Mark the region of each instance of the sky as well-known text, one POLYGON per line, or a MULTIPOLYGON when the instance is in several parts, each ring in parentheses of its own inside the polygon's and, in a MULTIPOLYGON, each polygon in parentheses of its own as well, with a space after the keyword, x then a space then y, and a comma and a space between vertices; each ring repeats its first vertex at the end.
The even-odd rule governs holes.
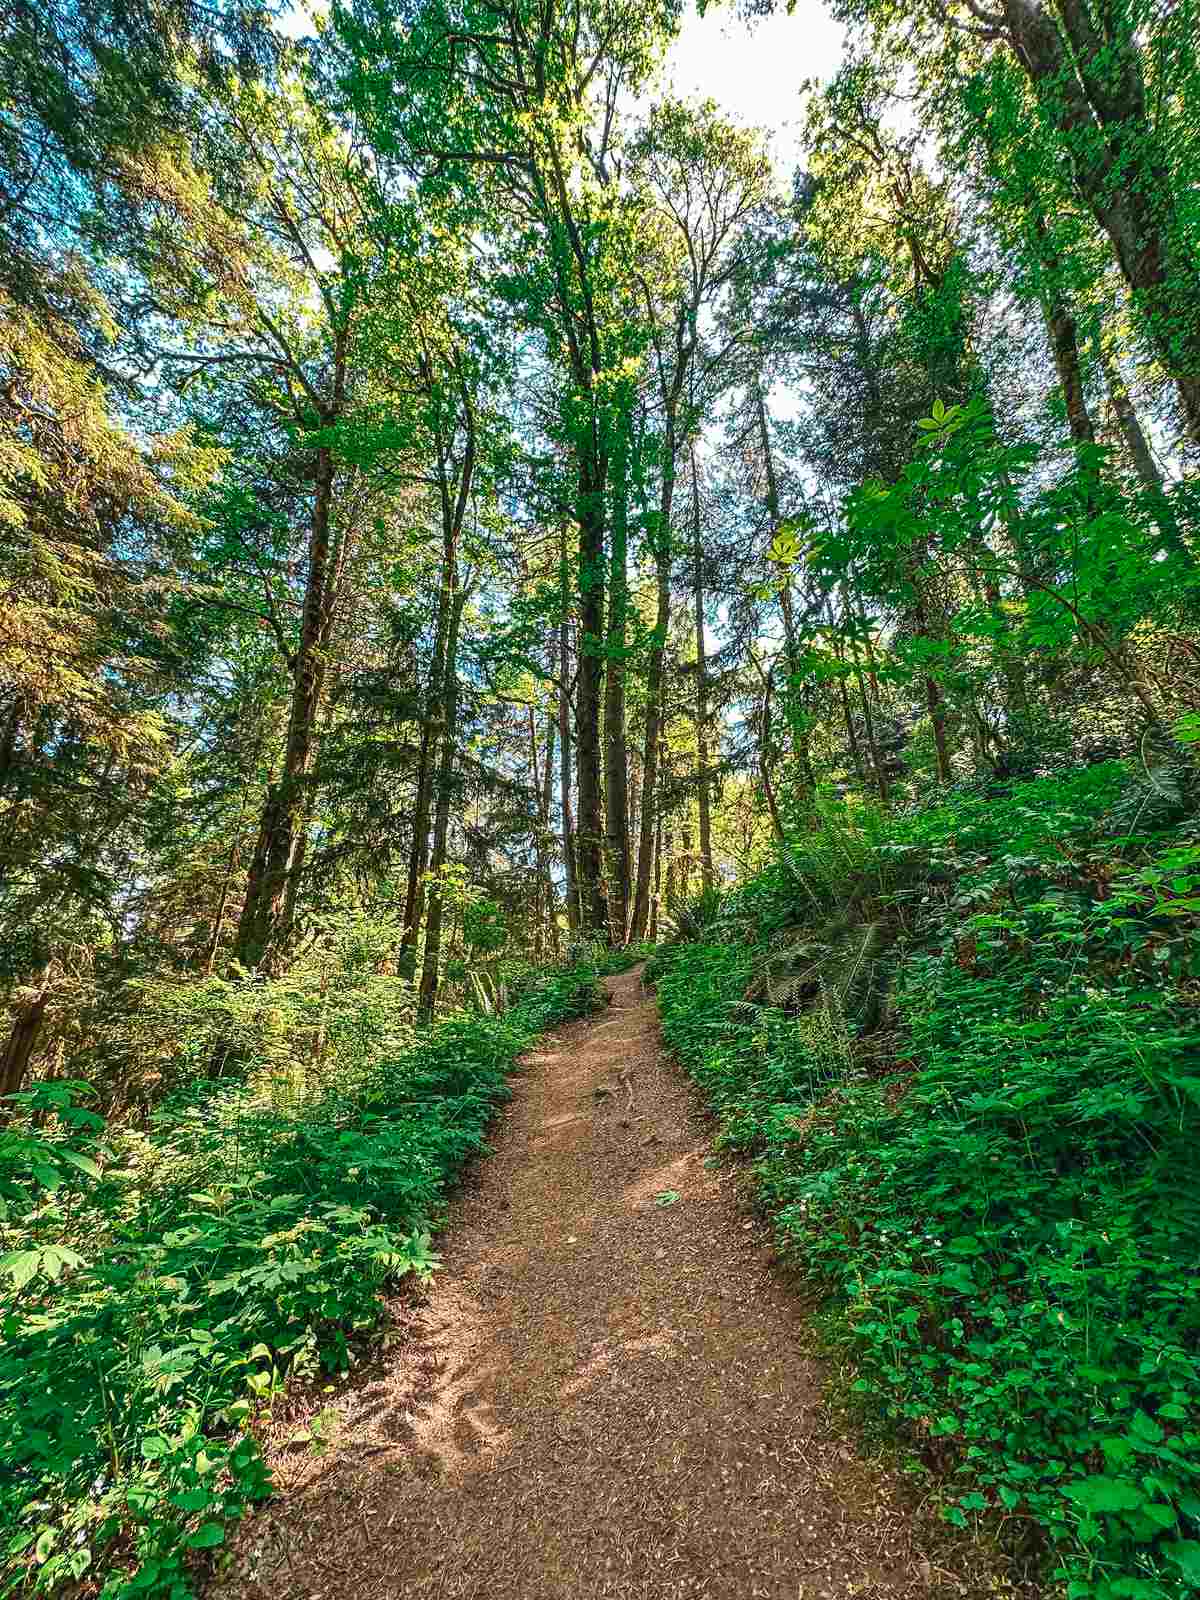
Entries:
POLYGON ((739 16, 731 4, 710 7, 702 18, 691 7, 666 60, 665 77, 677 94, 712 98, 731 120, 764 129, 771 135, 771 150, 781 176, 788 179, 797 161, 802 110, 799 86, 807 78, 829 78, 840 62, 844 31, 817 0, 798 0, 790 16, 782 7, 771 15, 753 20, 739 16))

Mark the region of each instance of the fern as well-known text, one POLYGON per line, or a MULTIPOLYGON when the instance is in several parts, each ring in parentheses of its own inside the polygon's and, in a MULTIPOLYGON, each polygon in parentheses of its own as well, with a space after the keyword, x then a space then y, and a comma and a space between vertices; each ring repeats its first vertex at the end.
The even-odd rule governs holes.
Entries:
POLYGON ((843 917, 816 928, 791 928, 777 935, 746 989, 746 1000, 765 1000, 768 1004, 797 1012, 822 1006, 835 1008, 861 1036, 876 1030, 886 1022, 894 963, 890 955, 896 939, 896 927, 881 920, 866 922, 848 921, 843 917))
POLYGON ((701 942, 720 928, 724 899, 721 892, 714 887, 707 887, 691 895, 673 896, 668 903, 666 920, 676 942, 701 942))

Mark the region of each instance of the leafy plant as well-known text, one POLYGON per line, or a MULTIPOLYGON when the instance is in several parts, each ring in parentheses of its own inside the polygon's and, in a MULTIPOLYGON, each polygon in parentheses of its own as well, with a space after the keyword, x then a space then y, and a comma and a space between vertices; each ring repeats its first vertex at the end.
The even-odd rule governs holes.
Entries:
MULTIPOLYGON (((1196 999, 1200 968, 1195 841, 1187 822, 1148 836, 1118 830, 1137 776, 1112 762, 1060 777, 1011 784, 1001 794, 960 796, 893 821, 875 835, 843 880, 847 899, 886 910, 897 932, 893 1002, 902 1033, 883 1061, 852 1014, 823 1006, 794 1015, 761 1001, 775 933, 759 944, 683 944, 663 956, 657 988, 666 1037, 721 1113, 721 1142, 754 1154, 760 1193, 789 1256, 826 1279, 860 1370, 858 1384, 948 1475, 947 1517, 962 1524, 984 1511, 1041 1533, 1070 1596, 1167 1600, 1194 1585, 1200 1533, 1200 1329, 1193 1279, 1200 1240, 1200 1076, 1196 999)), ((795 917, 792 882, 811 900, 818 960, 826 896, 778 863, 737 895, 743 913, 759 908, 770 931, 783 904, 795 917)))
MULTIPOLYGON (((105 1600, 189 1594, 188 1552, 215 1548, 247 1506, 269 1492, 269 1478, 253 1429, 290 1381, 322 1367, 345 1373, 379 1322, 384 1289, 400 1283, 425 1284, 441 1265, 432 1242, 449 1183, 465 1161, 485 1148, 485 1131, 520 1055, 547 1026, 593 1009, 599 996, 591 968, 546 976, 505 1016, 454 1018, 387 1049, 367 1018, 356 1032, 347 1008, 336 1025, 337 1055, 324 1074, 289 1075, 287 1094, 279 1093, 280 1052, 239 1061, 239 1075, 193 1082, 167 1099, 145 1134, 112 1130, 104 1159, 98 1117, 76 1103, 86 1085, 50 1084, 19 1098, 20 1118, 0 1139, 6 1218, 0 1226, 1 1260, 12 1284, 0 1353, 0 1449, 7 1465, 0 1496, 9 1580, 44 1593, 98 1571, 105 1600)), ((244 1001, 224 987, 218 1014, 239 1015, 244 1001)), ((260 1004, 269 986, 247 978, 246 1006, 260 1004)), ((184 1029, 181 1048, 213 1035, 184 1029)))

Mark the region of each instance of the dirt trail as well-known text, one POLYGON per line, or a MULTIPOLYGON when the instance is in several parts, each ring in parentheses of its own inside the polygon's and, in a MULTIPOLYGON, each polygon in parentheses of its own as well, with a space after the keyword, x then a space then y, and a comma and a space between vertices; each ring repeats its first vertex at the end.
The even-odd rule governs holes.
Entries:
POLYGON ((335 1441, 324 1456, 281 1441, 273 1460, 281 1497, 242 1532, 235 1567, 210 1591, 224 1599, 441 1600, 803 1600, 985 1594, 993 1582, 939 1568, 939 1539, 883 1468, 860 1459, 824 1408, 803 1307, 771 1270, 763 1237, 739 1210, 727 1178, 705 1166, 705 1129, 683 1075, 662 1057, 655 1006, 634 972, 609 982, 614 1005, 603 1017, 567 1026, 532 1057, 475 1183, 458 1198, 446 1240, 446 1265, 425 1307, 406 1312, 385 1361, 338 1397, 335 1441), (632 1109, 618 1075, 628 1067, 632 1109))

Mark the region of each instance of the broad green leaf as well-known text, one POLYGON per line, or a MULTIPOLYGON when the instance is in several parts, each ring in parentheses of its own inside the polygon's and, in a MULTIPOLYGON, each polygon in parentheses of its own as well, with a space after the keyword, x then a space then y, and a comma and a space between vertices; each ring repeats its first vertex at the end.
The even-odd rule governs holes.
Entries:
POLYGON ((96 1161, 91 1157, 76 1151, 61 1148, 57 1153, 60 1159, 75 1167, 86 1175, 99 1179, 102 1175, 102 1170, 96 1161))
POLYGON ((1164 1549, 1169 1558, 1179 1566, 1188 1582, 1200 1586, 1200 1541, 1192 1540, 1183 1540, 1167 1544, 1164 1549))
POLYGON ((42 1262, 42 1252, 38 1250, 13 1251, 0 1258, 0 1269, 8 1273, 17 1291, 24 1288, 38 1272, 42 1262))
POLYGON ((212 1548, 224 1542, 225 1536, 224 1529, 217 1522, 208 1522, 201 1525, 199 1529, 188 1537, 187 1544, 192 1548, 201 1549, 212 1548))
POLYGON ((1146 1492, 1126 1480, 1099 1475, 1092 1475, 1065 1486, 1064 1493, 1087 1511, 1093 1513, 1111 1513, 1141 1509, 1147 1500, 1146 1492))

